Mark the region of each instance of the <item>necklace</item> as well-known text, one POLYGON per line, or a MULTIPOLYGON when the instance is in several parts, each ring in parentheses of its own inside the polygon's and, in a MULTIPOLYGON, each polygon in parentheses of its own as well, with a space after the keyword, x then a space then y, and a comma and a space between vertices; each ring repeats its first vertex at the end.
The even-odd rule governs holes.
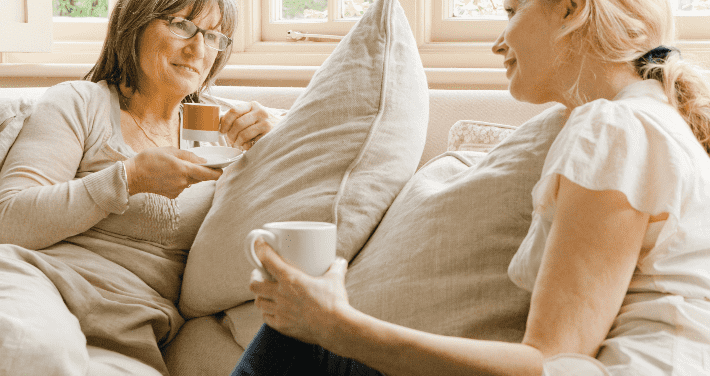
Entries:
MULTIPOLYGON (((148 132, 141 126, 132 112, 129 108, 125 100, 125 98, 121 98, 121 101, 126 111, 133 120, 136 125, 142 132, 156 147, 160 147, 160 145, 148 134, 153 132, 148 132)), ((160 136, 165 140, 167 140, 167 136, 160 136)), ((172 144, 172 141, 169 142, 172 144)))

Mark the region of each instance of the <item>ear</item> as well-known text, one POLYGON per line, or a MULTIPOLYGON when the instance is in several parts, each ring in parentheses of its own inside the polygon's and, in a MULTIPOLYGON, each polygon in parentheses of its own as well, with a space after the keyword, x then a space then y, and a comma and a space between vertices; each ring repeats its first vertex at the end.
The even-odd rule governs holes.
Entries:
POLYGON ((563 20, 568 20, 575 17, 579 11, 585 4, 586 0, 561 0, 559 4, 561 10, 563 15, 563 20))

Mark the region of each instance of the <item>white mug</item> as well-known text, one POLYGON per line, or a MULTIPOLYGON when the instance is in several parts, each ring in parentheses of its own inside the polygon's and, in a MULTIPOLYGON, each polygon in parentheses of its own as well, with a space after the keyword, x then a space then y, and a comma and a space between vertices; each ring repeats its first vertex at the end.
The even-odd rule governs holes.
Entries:
POLYGON ((274 222, 263 225, 263 229, 252 230, 246 237, 245 251, 247 258, 253 266, 261 271, 265 277, 271 279, 270 275, 263 267, 256 255, 254 247, 256 239, 260 237, 274 249, 280 256, 299 269, 312 276, 319 276, 324 274, 335 260, 336 254, 336 225, 331 223, 300 221, 292 221, 290 222, 274 222))

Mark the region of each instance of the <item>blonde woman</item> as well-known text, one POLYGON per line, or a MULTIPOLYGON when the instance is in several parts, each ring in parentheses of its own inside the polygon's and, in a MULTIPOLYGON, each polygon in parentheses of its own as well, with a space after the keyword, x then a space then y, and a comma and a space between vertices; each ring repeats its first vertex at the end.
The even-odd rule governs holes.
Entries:
POLYGON ((710 203, 710 165, 708 137, 710 93, 701 77, 671 48, 674 20, 668 0, 505 0, 510 22, 492 49, 504 58, 512 96, 531 103, 561 102, 569 109, 569 119, 550 148, 540 179, 533 191, 534 214, 531 228, 510 265, 509 275, 518 286, 533 292, 524 340, 516 344, 439 336, 401 327, 365 315, 350 306, 343 283, 347 263, 339 259, 322 278, 311 278, 282 261, 266 243, 260 246, 262 263, 276 281, 264 281, 257 272, 250 283, 266 324, 248 349, 232 375, 316 374, 321 375, 463 375, 482 374, 505 375, 577 374, 590 375, 710 375, 710 203))

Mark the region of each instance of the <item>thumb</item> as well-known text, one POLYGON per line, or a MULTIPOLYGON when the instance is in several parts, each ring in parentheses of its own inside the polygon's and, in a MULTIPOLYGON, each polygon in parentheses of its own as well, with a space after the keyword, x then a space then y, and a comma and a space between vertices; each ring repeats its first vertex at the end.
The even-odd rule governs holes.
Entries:
POLYGON ((255 245, 258 253, 257 253, 262 265, 267 272, 278 281, 286 278, 289 274, 301 272, 297 268, 293 267, 284 260, 275 252, 271 246, 262 239, 258 239, 255 245))
POLYGON ((341 257, 337 257, 328 270, 324 275, 328 277, 332 276, 337 278, 343 281, 347 272, 348 264, 347 260, 341 257))
POLYGON ((207 162, 207 160, 198 156, 192 152, 186 150, 182 150, 178 149, 177 151, 176 149, 174 155, 178 158, 189 162, 198 164, 207 162))

